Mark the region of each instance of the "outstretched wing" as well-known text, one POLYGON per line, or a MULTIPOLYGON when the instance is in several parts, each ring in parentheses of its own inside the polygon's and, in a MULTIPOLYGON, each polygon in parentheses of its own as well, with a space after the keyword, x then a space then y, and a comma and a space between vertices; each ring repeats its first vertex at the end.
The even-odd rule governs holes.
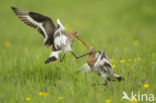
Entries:
POLYGON ((53 41, 55 29, 56 28, 52 20, 48 17, 41 14, 35 13, 36 12, 31 12, 26 10, 18 9, 14 7, 11 7, 14 12, 23 22, 31 27, 35 28, 36 29, 43 35, 44 39, 44 45, 49 46, 53 44, 53 41))

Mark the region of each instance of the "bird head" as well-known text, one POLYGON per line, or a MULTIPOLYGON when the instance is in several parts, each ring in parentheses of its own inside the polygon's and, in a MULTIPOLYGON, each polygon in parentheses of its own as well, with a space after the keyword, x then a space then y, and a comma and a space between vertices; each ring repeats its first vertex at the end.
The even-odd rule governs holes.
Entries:
POLYGON ((71 30, 69 33, 73 36, 74 36, 78 33, 74 30, 71 30))
POLYGON ((95 49, 94 48, 90 46, 89 49, 90 53, 96 53, 95 49))

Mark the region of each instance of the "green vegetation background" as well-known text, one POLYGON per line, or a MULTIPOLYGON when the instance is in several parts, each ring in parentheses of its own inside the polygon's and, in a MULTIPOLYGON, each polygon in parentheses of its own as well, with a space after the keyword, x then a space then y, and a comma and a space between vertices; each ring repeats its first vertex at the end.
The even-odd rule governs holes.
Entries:
MULTIPOLYGON (((121 101, 122 93, 123 90, 127 92, 130 96, 131 91, 150 94, 156 94, 156 75, 156 64, 156 4, 156 0, 1 0, 0 7, 0 103, 103 103, 107 102, 116 103, 128 103, 128 100, 121 101), (75 76, 75 72, 85 63, 86 57, 78 60, 76 60, 69 52, 62 64, 58 61, 45 66, 44 62, 50 54, 52 48, 47 48, 43 46, 43 38, 38 32, 22 23, 13 13, 10 7, 12 6, 41 13, 52 18, 55 23, 57 18, 60 18, 67 30, 75 29, 86 42, 97 50, 104 49, 107 54, 112 61, 112 64, 115 65, 114 72, 121 75, 125 78, 125 81, 120 83, 117 82, 109 83, 109 87, 99 86, 92 87, 91 83, 102 83, 102 79, 94 73, 84 74, 83 72, 75 76), (48 96, 39 96, 38 92, 48 93, 48 96), (150 88, 144 88, 144 84, 148 84, 150 88), (120 63, 120 59, 125 60, 125 63, 120 63), (25 101, 28 96, 31 100, 29 101, 25 101), (58 97, 63 97, 63 99, 59 101, 58 97)), ((77 40, 72 47, 74 52, 81 54, 89 51, 80 43, 77 40)))

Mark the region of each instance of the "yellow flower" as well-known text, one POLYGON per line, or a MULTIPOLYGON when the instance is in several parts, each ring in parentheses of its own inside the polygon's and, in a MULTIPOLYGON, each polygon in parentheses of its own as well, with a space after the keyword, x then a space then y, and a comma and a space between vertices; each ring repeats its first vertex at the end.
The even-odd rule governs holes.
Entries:
POLYGON ((139 61, 141 61, 141 58, 139 57, 136 59, 139 61))
POLYGON ((26 101, 30 101, 31 99, 32 98, 28 97, 27 96, 26 101))
POLYGON ((62 100, 64 98, 62 97, 58 97, 58 100, 62 100))
POLYGON ((152 61, 152 64, 155 64, 155 61, 152 61))
POLYGON ((139 103, 133 98, 131 98, 130 101, 130 103, 139 103))
POLYGON ((115 61, 114 60, 112 57, 110 60, 111 63, 115 61))
POLYGON ((129 67, 129 63, 128 62, 127 67, 129 67))
POLYGON ((5 47, 10 47, 11 43, 8 41, 5 42, 5 47))
POLYGON ((117 65, 112 65, 113 70, 116 66, 117 65))
POLYGON ((148 88, 150 86, 148 84, 144 84, 144 88, 148 88))
POLYGON ((111 103, 111 100, 110 99, 106 99, 105 102, 106 103, 111 103))
POLYGON ((42 95, 44 94, 41 92, 39 92, 40 97, 42 95))
POLYGON ((133 98, 131 98, 130 101, 137 101, 133 98))
POLYGON ((125 60, 123 58, 121 61, 120 59, 120 63, 125 63, 125 60))
POLYGON ((138 60, 135 58, 134 61, 135 62, 138 60))
POLYGON ((133 45, 136 46, 140 45, 139 44, 138 40, 134 40, 136 41, 133 41, 133 45))
POLYGON ((48 93, 43 93, 44 96, 48 96, 48 93))
POLYGON ((77 42, 80 44, 82 44, 82 42, 80 41, 77 42))
POLYGON ((133 60, 129 58, 128 57, 128 61, 131 62, 133 60))
POLYGON ((153 52, 152 55, 155 56, 156 54, 156 52, 153 52))

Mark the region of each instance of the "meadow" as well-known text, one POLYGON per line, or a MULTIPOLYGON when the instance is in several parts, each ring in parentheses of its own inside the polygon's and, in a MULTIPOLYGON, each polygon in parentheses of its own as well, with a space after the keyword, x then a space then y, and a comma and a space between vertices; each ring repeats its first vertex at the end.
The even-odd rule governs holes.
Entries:
MULTIPOLYGON (((156 18, 156 0, 80 0, 37 0, 39 1, 31 0, 24 1, 20 0, 2 0, 0 4, 0 48, 0 103, 131 103, 150 103, 149 101, 145 102, 121 100, 123 90, 129 95, 133 92, 143 94, 154 94, 156 97, 156 18), (65 59, 62 63, 58 61, 46 65, 44 62, 49 56, 51 52, 51 47, 47 48, 43 46, 43 37, 35 30, 27 26, 18 19, 11 10, 11 6, 41 13, 52 18, 55 23, 57 18, 60 18, 66 28, 67 32, 74 28, 79 34, 89 45, 93 46, 96 50, 100 50, 104 49, 113 65, 114 72, 124 77, 126 81, 120 82, 113 82, 108 84, 108 88, 102 85, 92 86, 93 83, 103 83, 102 79, 94 73, 90 73, 86 74, 82 72, 78 74, 75 74, 80 67, 85 63, 86 57, 77 60, 68 52, 65 59)), ((89 51, 76 39, 72 47, 73 51, 80 55, 89 51)))

